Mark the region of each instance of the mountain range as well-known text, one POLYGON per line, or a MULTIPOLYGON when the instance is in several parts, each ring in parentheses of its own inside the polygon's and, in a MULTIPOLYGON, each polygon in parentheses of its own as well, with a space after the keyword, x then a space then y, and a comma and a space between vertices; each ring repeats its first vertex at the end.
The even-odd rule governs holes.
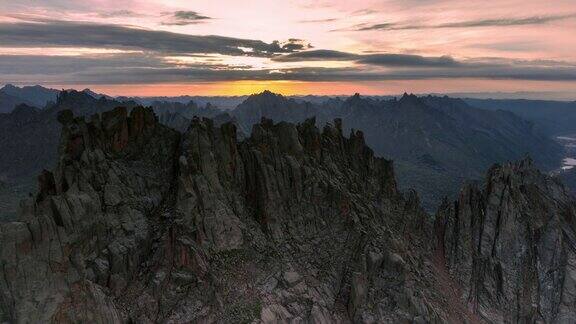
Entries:
POLYGON ((59 91, 54 89, 49 89, 38 85, 34 86, 30 86, 18 87, 7 83, 4 87, 0 88, 0 113, 9 113, 19 104, 25 104, 41 108, 50 102, 55 101, 59 91))
POLYGON ((512 112, 519 116, 528 120, 534 121, 544 133, 551 135, 562 135, 576 133, 576 102, 572 101, 526 100, 524 99, 464 99, 469 104, 482 109, 499 110, 503 110, 512 112))
MULTIPOLYGON (((527 155, 532 156, 538 168, 552 170, 558 167, 563 155, 563 148, 552 140, 542 125, 522 118, 513 113, 499 109, 480 109, 470 106, 467 101, 455 98, 432 96, 419 97, 406 94, 399 98, 366 97, 355 95, 347 98, 335 97, 324 97, 312 102, 299 98, 289 98, 266 91, 248 97, 234 109, 222 109, 209 103, 202 106, 192 101, 185 103, 170 101, 150 101, 151 105, 162 123, 184 133, 194 116, 213 118, 217 126, 230 121, 237 125, 239 138, 250 134, 253 126, 264 117, 277 121, 300 122, 314 116, 320 127, 336 118, 343 120, 344 131, 361 130, 368 145, 373 148, 377 156, 394 159, 400 190, 416 189, 426 210, 433 212, 445 196, 454 198, 465 180, 481 178, 484 170, 494 163, 516 160, 527 155)), ((8 114, 0 114, 1 137, 0 150, 5 153, 0 158, 0 178, 16 186, 27 188, 31 187, 30 179, 43 169, 53 167, 57 161, 56 149, 60 127, 56 117, 59 110, 70 109, 78 116, 90 116, 122 105, 129 108, 137 105, 137 101, 121 101, 87 90, 81 91, 61 91, 53 102, 40 109, 24 104, 8 114)), ((17 206, 15 202, 11 209, 12 215, 17 206)), ((30 87, 26 90, 34 90, 40 87, 30 87)), ((572 184, 567 177, 567 183, 572 184)), ((53 93, 48 90, 42 92, 53 93)))
MULTIPOLYGON (((140 322, 261 323, 540 323, 575 323, 576 317, 576 204, 562 184, 535 169, 531 159, 491 166, 483 182, 466 184, 454 202, 445 200, 433 217, 423 211, 415 191, 399 192, 393 161, 376 156, 367 145, 364 131, 348 131, 340 118, 319 126, 313 117, 297 124, 261 118, 245 139, 237 139, 237 127, 232 121, 218 126, 211 119, 194 117, 184 134, 160 123, 151 108, 118 107, 86 119, 65 108, 56 114, 62 130, 56 167, 40 172, 37 193, 23 202, 17 221, 0 224, 0 322, 76 322, 115 323, 140 322)), ((398 109, 416 110, 421 99, 409 96, 398 102, 398 109)), ((359 98, 352 98, 342 110, 352 108, 359 98)))
POLYGON ((478 179, 484 170, 494 163, 515 160, 527 155, 533 156, 538 166, 547 171, 558 167, 562 152, 561 146, 537 130, 534 124, 506 111, 491 111, 472 107, 462 100, 453 98, 428 96, 422 97, 406 94, 399 99, 382 100, 362 97, 357 94, 344 100, 334 99, 326 101, 321 105, 298 101, 268 92, 251 96, 230 113, 238 119, 243 129, 247 130, 263 116, 278 121, 300 122, 314 116, 321 125, 335 118, 342 118, 346 133, 354 129, 363 131, 367 143, 377 155, 392 158, 396 163, 401 189, 416 188, 428 210, 434 210, 444 196, 454 196, 465 179, 478 179))

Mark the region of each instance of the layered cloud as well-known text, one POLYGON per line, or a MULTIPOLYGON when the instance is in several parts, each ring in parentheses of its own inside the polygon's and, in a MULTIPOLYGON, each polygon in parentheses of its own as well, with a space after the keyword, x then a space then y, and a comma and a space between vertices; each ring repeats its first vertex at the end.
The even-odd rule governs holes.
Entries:
POLYGON ((424 24, 402 23, 381 23, 369 25, 364 24, 353 28, 358 31, 381 30, 412 30, 433 29, 456 28, 498 27, 514 26, 535 25, 541 25, 550 23, 556 21, 568 19, 572 18, 576 18, 576 13, 569 14, 525 17, 515 18, 495 18, 470 20, 436 24, 424 24))
POLYGON ((314 61, 349 61, 357 59, 359 55, 355 54, 332 50, 314 50, 310 51, 307 51, 274 57, 273 60, 279 62, 291 62, 314 61))
MULTIPOLYGON (((370 81, 477 78, 501 80, 570 81, 576 81, 576 66, 565 62, 532 62, 486 59, 460 62, 450 58, 428 58, 409 55, 367 55, 369 62, 342 68, 323 68, 319 67, 255 68, 249 65, 234 65, 209 61, 211 57, 204 57, 204 62, 177 62, 155 55, 127 53, 91 56, 87 55, 71 57, 32 55, 0 55, 0 74, 23 82, 32 80, 39 75, 44 76, 44 80, 54 83, 105 84, 163 83, 168 82, 209 82, 243 80, 326 81, 370 81)), ((356 56, 357 62, 363 62, 363 56, 356 56)))
POLYGON ((357 63, 381 66, 398 67, 408 66, 409 67, 451 67, 463 65, 459 62, 449 56, 433 57, 427 57, 418 55, 400 54, 365 54, 363 55, 331 50, 314 50, 288 54, 275 57, 271 59, 278 62, 292 62, 315 61, 353 61, 357 63))
POLYGON ((159 52, 184 55, 199 54, 243 55, 267 57, 277 53, 288 53, 306 47, 290 40, 286 45, 276 41, 269 43, 258 40, 244 39, 219 36, 203 36, 184 34, 165 31, 143 29, 130 26, 70 21, 39 20, 34 22, 0 23, 0 42, 1 46, 24 47, 81 47, 127 49, 159 52))

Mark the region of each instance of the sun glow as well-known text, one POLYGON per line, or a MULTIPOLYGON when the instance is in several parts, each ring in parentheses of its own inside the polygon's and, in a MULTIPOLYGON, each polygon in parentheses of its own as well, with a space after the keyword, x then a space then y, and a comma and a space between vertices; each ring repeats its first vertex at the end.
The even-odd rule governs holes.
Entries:
MULTIPOLYGON (((447 79, 435 79, 431 84, 430 80, 403 80, 376 82, 317 82, 295 81, 262 81, 254 80, 207 82, 190 84, 182 83, 177 84, 173 83, 117 85, 104 86, 88 84, 78 85, 73 88, 79 89, 90 88, 97 92, 113 95, 130 96, 178 96, 183 95, 216 96, 231 96, 248 95, 268 90, 285 95, 306 95, 312 93, 318 95, 350 95, 356 92, 366 95, 396 95, 408 92, 423 94, 432 93, 443 93, 446 88, 453 89, 452 92, 479 92, 489 85, 495 86, 505 92, 519 92, 542 91, 576 93, 576 86, 572 84, 565 84, 561 87, 557 82, 541 81, 526 81, 521 84, 511 83, 506 80, 488 80, 466 79, 453 80, 447 79)), ((575 100, 574 96, 562 97, 562 100, 575 100)), ((70 88, 63 85, 54 88, 70 88)))
MULTIPOLYGON (((228 81, 208 83, 182 84, 124 85, 116 85, 111 87, 103 86, 94 86, 93 88, 99 91, 111 94, 126 95, 151 96, 162 95, 168 96, 189 95, 204 95, 208 96, 215 95, 232 96, 253 94, 268 90, 286 95, 310 93, 312 87, 318 88, 320 85, 317 83, 286 81, 258 81, 244 80, 242 81, 228 81)), ((330 88, 327 84, 326 91, 330 88)))

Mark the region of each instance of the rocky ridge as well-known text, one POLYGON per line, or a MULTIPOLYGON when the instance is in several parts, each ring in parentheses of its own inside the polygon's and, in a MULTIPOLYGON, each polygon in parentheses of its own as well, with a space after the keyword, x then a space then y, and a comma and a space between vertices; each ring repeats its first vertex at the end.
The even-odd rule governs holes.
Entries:
POLYGON ((445 97, 405 95, 397 99, 379 100, 357 94, 343 100, 335 99, 319 104, 298 101, 267 91, 251 96, 232 112, 244 129, 248 130, 263 117, 270 118, 276 121, 301 122, 315 115, 320 126, 337 118, 342 118, 345 133, 354 128, 364 132, 366 142, 378 155, 392 158, 395 162, 400 189, 414 188, 418 193, 427 212, 434 213, 445 195, 455 199, 464 181, 468 179, 480 179, 491 164, 520 159, 528 153, 533 156, 538 167, 546 171, 555 169, 561 157, 562 149, 559 145, 539 132, 534 125, 509 112, 483 110, 470 106, 460 99, 445 97))
MULTIPOLYGON (((41 108, 45 106, 50 102, 54 102, 57 97, 59 92, 58 90, 46 88, 38 85, 32 86, 27 86, 19 87, 9 84, 5 84, 0 90, 0 95, 5 94, 17 99, 19 101, 16 103, 28 103, 36 107, 41 108)), ((10 112, 14 106, 9 109, 3 112, 10 112)))
POLYGON ((397 189, 392 161, 377 157, 365 144, 363 132, 352 130, 346 138, 339 118, 318 130, 314 118, 297 125, 262 118, 245 140, 239 140, 234 122, 217 126, 212 120, 194 118, 184 135, 160 124, 151 109, 136 107, 130 113, 119 107, 88 122, 66 110, 58 115, 63 126, 59 164, 53 172, 41 172, 38 195, 23 204, 19 221, 0 225, 0 319, 17 322, 87 322, 114 323, 129 322, 278 323, 483 322, 572 319, 573 301, 572 261, 575 209, 562 187, 523 163, 492 168, 486 189, 464 189, 459 203, 444 205, 434 222, 421 208, 416 193, 401 194, 397 189), (530 294, 534 306, 508 309, 530 294), (526 253, 518 265, 511 253, 526 253), (549 284, 564 291, 558 298, 549 284), (496 245, 488 254, 483 246, 496 245), (518 249, 503 249, 512 242, 518 249), (502 278, 514 283, 504 287, 502 278), (561 255, 552 256, 557 247, 561 255), (516 226, 526 231, 512 231, 516 226))

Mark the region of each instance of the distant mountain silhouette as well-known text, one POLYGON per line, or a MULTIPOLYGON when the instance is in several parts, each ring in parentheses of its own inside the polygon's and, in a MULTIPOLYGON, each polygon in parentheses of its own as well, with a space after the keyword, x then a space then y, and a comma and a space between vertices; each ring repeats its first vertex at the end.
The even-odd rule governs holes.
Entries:
POLYGON ((152 102, 151 105, 162 124, 169 126, 181 132, 185 132, 187 129, 193 117, 213 117, 222 113, 222 111, 208 103, 205 107, 200 107, 193 101, 191 100, 186 104, 178 102, 156 101, 152 102))
POLYGON ((13 96, 0 91, 0 114, 5 113, 9 113, 14 110, 15 107, 20 104, 33 105, 30 101, 24 100, 20 98, 16 97, 13 96))
POLYGON ((19 87, 9 84, 8 84, 0 89, 0 113, 4 112, 5 113, 11 112, 15 107, 17 105, 22 103, 42 108, 48 103, 52 101, 55 101, 59 92, 58 90, 46 88, 38 85, 19 87))
POLYGON ((532 121, 544 132, 551 135, 562 135, 570 133, 576 133, 576 102, 540 100, 510 99, 464 99, 466 102, 475 107, 492 110, 503 110, 512 112, 519 116, 532 121))
MULTIPOLYGON (((81 90, 81 92, 82 92, 89 95, 94 98, 97 99, 101 99, 99 98, 103 97, 110 100, 118 100, 113 97, 105 94, 97 93, 88 88, 81 90)), ((131 101, 129 100, 123 100, 126 101, 131 101)))

